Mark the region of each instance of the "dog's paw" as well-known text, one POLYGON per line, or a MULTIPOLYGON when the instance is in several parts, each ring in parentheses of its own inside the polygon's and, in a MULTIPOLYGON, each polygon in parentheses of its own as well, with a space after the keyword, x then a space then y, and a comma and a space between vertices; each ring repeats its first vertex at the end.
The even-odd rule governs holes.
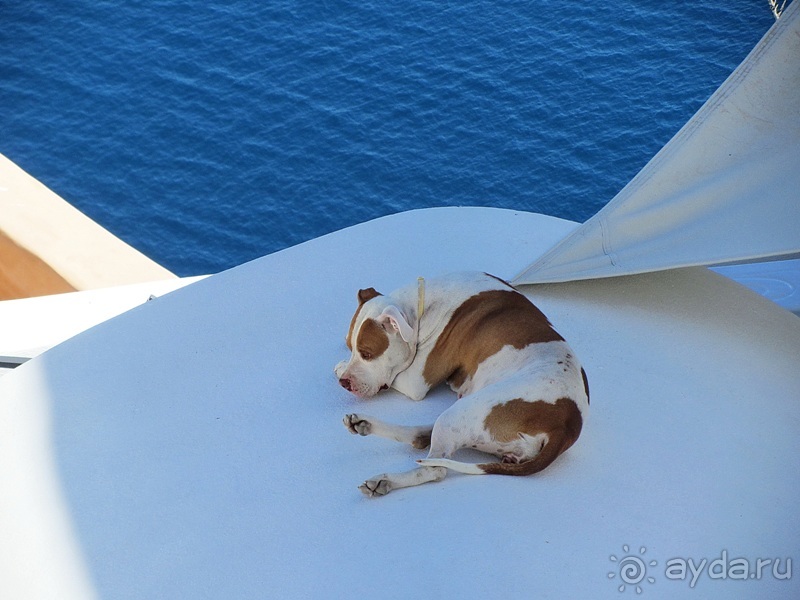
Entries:
POLYGON ((357 434, 363 436, 370 435, 372 426, 371 422, 365 417, 355 414, 348 414, 343 418, 343 423, 352 434, 357 434))
POLYGON ((391 483, 388 479, 382 478, 382 476, 378 476, 378 477, 365 481, 359 488, 362 493, 368 497, 383 496, 387 494, 393 489, 391 483))

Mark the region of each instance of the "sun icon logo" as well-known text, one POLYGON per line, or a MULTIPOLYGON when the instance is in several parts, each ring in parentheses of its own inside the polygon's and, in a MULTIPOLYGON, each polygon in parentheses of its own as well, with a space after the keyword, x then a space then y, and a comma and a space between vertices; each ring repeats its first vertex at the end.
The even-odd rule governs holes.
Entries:
POLYGON ((618 574, 622 583, 618 588, 618 592, 625 592, 627 585, 634 586, 637 594, 641 594, 643 589, 639 584, 646 579, 651 585, 655 583, 655 577, 647 577, 647 566, 657 566, 657 561, 652 560, 647 563, 643 557, 646 552, 646 548, 642 546, 639 551, 639 556, 630 554, 630 550, 628 545, 623 545, 622 550, 626 555, 620 558, 612 554, 609 558, 611 562, 619 564, 618 572, 608 572, 608 579, 614 579, 618 574))

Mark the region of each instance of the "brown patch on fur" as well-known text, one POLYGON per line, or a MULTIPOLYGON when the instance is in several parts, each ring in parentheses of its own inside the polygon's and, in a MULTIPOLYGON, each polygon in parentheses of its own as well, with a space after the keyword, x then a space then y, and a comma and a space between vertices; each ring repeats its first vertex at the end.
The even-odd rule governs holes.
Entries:
POLYGON ((356 341, 356 349, 365 360, 372 360, 383 354, 389 346, 389 339, 387 334, 379 323, 373 319, 366 319, 361 326, 356 341))
POLYGON ((359 290, 357 297, 359 304, 351 320, 348 333, 346 339, 346 344, 348 349, 352 350, 352 345, 351 341, 354 327, 361 309, 366 302, 380 295, 382 295, 373 288, 368 288, 359 290))
POLYGON ((417 435, 414 439, 411 444, 414 448, 419 449, 424 449, 430 446, 431 440, 432 431, 428 431, 425 433, 421 433, 417 435))
POLYGON ((463 303, 454 313, 440 335, 426 362, 423 374, 425 381, 432 387, 446 380, 457 387, 474 374, 480 364, 508 344, 520 349, 532 343, 563 341, 542 312, 521 293, 511 290, 492 290, 476 294, 463 303))
POLYGON ((562 453, 572 446, 579 436, 582 428, 582 417, 576 403, 568 398, 560 398, 553 404, 542 401, 533 402, 517 399, 494 407, 484 420, 484 426, 493 438, 501 442, 512 442, 520 433, 532 436, 542 433, 548 434, 548 441, 539 453, 534 458, 518 463, 488 463, 479 465, 483 471, 490 474, 527 475, 539 472, 548 466, 562 453))
POLYGON ((368 288, 359 290, 357 297, 359 301, 359 306, 370 300, 383 294, 378 292, 372 287, 368 288))
POLYGON ((582 367, 581 369, 581 373, 587 398, 587 404, 591 403, 589 399, 590 397, 588 379, 588 378, 585 371, 582 367))

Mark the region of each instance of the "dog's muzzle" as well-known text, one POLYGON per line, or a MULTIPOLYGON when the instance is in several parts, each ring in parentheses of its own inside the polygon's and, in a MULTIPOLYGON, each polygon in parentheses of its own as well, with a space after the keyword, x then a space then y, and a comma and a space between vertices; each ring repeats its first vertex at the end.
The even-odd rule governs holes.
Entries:
MULTIPOLYGON (((348 378, 343 377, 339 379, 340 385, 346 390, 350 392, 354 392, 352 381, 348 378)), ((384 384, 380 386, 379 391, 385 390, 389 388, 389 384, 384 384)))

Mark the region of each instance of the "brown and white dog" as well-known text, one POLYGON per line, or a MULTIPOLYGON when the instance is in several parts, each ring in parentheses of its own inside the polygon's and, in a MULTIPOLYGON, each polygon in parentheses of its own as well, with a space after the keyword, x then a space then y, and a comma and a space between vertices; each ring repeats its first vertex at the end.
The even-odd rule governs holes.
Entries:
POLYGON ((589 403, 588 378, 572 350, 537 307, 508 283, 484 273, 462 273, 418 282, 385 296, 371 288, 358 291, 359 306, 351 321, 346 340, 352 356, 336 366, 335 373, 343 387, 360 398, 367 398, 390 386, 414 400, 422 400, 430 389, 446 381, 460 398, 429 426, 394 426, 363 414, 348 414, 343 423, 353 434, 375 435, 410 444, 421 449, 431 446, 427 458, 417 461, 421 466, 408 472, 380 474, 366 481, 359 487, 367 496, 384 495, 392 490, 444 479, 447 469, 470 474, 529 475, 543 470, 578 439, 589 403), (500 457, 502 462, 475 464, 454 461, 450 457, 461 448, 472 448, 500 457))

